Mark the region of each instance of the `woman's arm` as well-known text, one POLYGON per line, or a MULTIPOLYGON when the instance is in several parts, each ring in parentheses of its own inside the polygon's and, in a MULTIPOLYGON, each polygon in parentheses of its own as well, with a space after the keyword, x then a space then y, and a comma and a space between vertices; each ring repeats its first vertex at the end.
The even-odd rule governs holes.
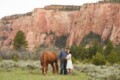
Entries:
POLYGON ((66 58, 67 60, 71 59, 71 56, 69 55, 68 54, 66 58))

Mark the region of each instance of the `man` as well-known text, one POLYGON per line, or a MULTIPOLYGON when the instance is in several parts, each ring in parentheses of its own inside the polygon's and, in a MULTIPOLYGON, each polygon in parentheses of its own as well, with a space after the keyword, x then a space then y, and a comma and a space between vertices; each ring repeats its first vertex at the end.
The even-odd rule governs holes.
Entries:
POLYGON ((64 47, 60 53, 59 52, 60 65, 61 71, 60 69, 60 74, 67 74, 67 68, 66 70, 67 62, 66 58, 67 56, 67 49, 65 48, 64 47))

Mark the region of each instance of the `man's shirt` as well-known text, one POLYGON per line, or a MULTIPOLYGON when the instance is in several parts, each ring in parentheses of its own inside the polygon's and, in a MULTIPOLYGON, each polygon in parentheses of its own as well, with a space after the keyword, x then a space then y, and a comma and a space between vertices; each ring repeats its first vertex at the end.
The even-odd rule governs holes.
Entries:
POLYGON ((63 50, 64 51, 61 51, 59 55, 59 59, 64 60, 67 56, 67 52, 63 50))

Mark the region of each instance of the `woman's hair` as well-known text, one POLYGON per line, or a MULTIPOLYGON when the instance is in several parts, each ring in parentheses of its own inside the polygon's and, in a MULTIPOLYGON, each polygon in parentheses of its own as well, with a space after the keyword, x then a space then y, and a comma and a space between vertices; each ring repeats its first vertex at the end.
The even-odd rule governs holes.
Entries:
POLYGON ((72 53, 70 50, 69 53, 72 53))

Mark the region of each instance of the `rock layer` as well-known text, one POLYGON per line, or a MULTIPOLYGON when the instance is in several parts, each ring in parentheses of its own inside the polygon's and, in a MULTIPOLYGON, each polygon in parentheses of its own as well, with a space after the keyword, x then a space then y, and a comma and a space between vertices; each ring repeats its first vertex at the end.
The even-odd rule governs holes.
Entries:
POLYGON ((40 45, 44 44, 48 46, 54 45, 55 41, 55 37, 58 37, 64 35, 68 35, 66 46, 70 46, 73 44, 80 44, 83 38, 92 31, 93 32, 100 35, 103 41, 104 40, 109 39, 115 44, 120 44, 120 4, 118 3, 95 3, 93 4, 85 4, 79 8, 81 9, 79 10, 68 11, 50 10, 49 8, 49 10, 37 8, 28 14, 20 15, 19 17, 11 16, 4 17, 4 18, 0 20, 0 47, 4 48, 9 47, 7 48, 12 48, 13 41, 17 31, 21 30, 25 33, 26 37, 26 39, 28 42, 28 46, 30 50, 31 50, 39 46, 40 45))

